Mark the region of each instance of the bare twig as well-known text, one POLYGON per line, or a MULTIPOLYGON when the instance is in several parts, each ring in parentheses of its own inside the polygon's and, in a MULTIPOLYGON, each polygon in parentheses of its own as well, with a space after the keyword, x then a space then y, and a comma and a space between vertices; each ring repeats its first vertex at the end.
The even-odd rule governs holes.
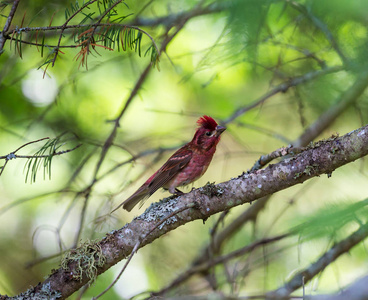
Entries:
POLYGON ((238 108, 231 116, 224 121, 225 125, 229 123, 241 115, 262 104, 267 100, 273 96, 281 92, 284 93, 290 88, 299 85, 317 78, 324 75, 332 73, 338 72, 344 69, 343 67, 339 66, 336 66, 310 72, 298 77, 293 78, 283 83, 278 85, 252 103, 243 107, 238 108))
POLYGON ((287 0, 287 3, 310 19, 321 32, 325 35, 327 39, 330 43, 332 47, 339 56, 342 62, 343 62, 345 66, 348 62, 347 58, 345 56, 339 46, 336 40, 329 29, 328 28, 326 24, 325 24, 308 9, 300 3, 296 2, 298 1, 287 0))
POLYGON ((298 289, 302 286, 303 281, 306 283, 312 279, 316 275, 321 272, 330 264, 343 254, 348 252, 356 245, 365 239, 368 235, 368 223, 361 225, 359 229, 345 239, 337 243, 329 250, 320 257, 316 262, 312 264, 308 267, 294 275, 284 286, 277 289, 266 294, 272 299, 279 299, 290 295, 294 291, 298 289))
POLYGON ((3 29, 0 33, 0 55, 2 54, 4 50, 3 49, 5 43, 7 32, 8 31, 19 3, 21 1, 19 0, 14 0, 13 4, 7 19, 3 29))
POLYGON ((106 289, 96 296, 91 299, 93 300, 98 299, 111 289, 117 282, 126 269, 131 260, 137 251, 140 245, 140 242, 137 242, 134 247, 128 259, 119 273, 114 280, 106 289))
POLYGON ((251 173, 262 168, 263 167, 273 160, 287 155, 295 155, 300 153, 305 149, 301 148, 295 148, 291 146, 293 145, 288 145, 290 146, 280 148, 266 155, 264 155, 260 157, 249 171, 251 173))
POLYGON ((201 264, 196 266, 189 269, 178 277, 166 287, 162 289, 158 292, 152 294, 156 296, 161 296, 165 294, 169 290, 173 287, 183 283, 190 277, 195 274, 211 268, 217 265, 225 262, 235 258, 241 256, 254 250, 261 246, 276 242, 281 240, 289 236, 289 234, 279 235, 274 237, 261 239, 251 244, 222 256, 218 256, 210 260, 206 261, 201 264))
POLYGON ((298 147, 306 146, 309 142, 318 137, 319 134, 329 126, 332 122, 336 120, 338 116, 342 114, 349 106, 356 102, 360 95, 364 92, 368 85, 368 72, 362 72, 358 77, 352 86, 348 89, 337 99, 336 104, 332 105, 323 115, 304 131, 304 132, 297 140, 293 142, 293 146, 298 147))
POLYGON ((180 208, 179 208, 174 211, 166 216, 159 222, 142 238, 137 242, 132 251, 128 259, 121 270, 118 275, 112 283, 101 293, 97 296, 92 299, 98 299, 114 286, 121 276, 130 262, 133 256, 137 251, 141 245, 144 240, 148 238, 151 233, 161 226, 170 219, 187 209, 195 207, 195 205, 194 204, 190 204, 180 208))

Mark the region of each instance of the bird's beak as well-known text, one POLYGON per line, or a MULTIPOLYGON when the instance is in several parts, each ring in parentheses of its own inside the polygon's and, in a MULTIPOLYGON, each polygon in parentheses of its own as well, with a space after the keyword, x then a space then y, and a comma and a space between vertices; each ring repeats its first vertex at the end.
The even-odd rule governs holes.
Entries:
POLYGON ((218 125, 216 128, 216 136, 220 136, 226 129, 226 127, 218 125))

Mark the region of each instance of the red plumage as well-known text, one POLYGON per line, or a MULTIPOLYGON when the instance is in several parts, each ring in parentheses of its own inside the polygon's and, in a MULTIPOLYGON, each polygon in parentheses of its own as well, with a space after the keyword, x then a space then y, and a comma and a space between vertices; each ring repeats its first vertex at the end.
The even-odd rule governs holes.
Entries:
POLYGON ((202 127, 208 129, 212 131, 215 130, 218 124, 217 123, 214 119, 208 116, 204 115, 197 121, 197 124, 202 127))
POLYGON ((176 192, 181 193, 177 188, 191 183, 200 178, 206 171, 216 150, 216 147, 220 139, 220 135, 226 128, 218 125, 214 119, 205 115, 200 118, 196 123, 200 126, 196 131, 192 140, 188 143, 176 151, 159 170, 154 173, 137 191, 117 207, 114 211, 123 206, 124 209, 131 211, 135 205, 142 201, 142 202, 150 196, 160 188, 168 189, 170 193, 174 194, 176 192))

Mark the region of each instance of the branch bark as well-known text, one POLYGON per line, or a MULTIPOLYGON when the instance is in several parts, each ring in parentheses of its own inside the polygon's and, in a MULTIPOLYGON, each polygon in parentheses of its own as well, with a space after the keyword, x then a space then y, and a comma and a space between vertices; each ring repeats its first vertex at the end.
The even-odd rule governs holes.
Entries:
MULTIPOLYGON (((141 215, 137 217, 120 229, 107 234, 101 241, 94 245, 101 249, 95 264, 96 276, 104 272, 121 260, 127 258, 133 250, 136 244, 140 242, 140 248, 152 242, 172 230, 189 222, 200 219, 204 220, 217 213, 245 203, 250 203, 262 197, 269 195, 323 174, 331 174, 335 169, 353 161, 368 154, 368 125, 340 137, 318 142, 298 155, 274 165, 270 165, 266 168, 249 174, 243 174, 236 178, 216 185, 208 184, 187 194, 174 198, 170 197, 152 205, 141 215), (184 207, 188 208, 169 218, 162 224, 156 228, 163 218, 184 207), (103 257, 104 263, 98 266, 99 257, 103 257)), ((45 290, 54 292, 63 299, 69 296, 91 280, 84 271, 78 279, 73 276, 78 272, 76 261, 71 261, 65 266, 54 271, 46 280, 22 295, 27 300, 27 295, 42 296, 45 290)), ((97 254, 93 251, 91 255, 97 254)))

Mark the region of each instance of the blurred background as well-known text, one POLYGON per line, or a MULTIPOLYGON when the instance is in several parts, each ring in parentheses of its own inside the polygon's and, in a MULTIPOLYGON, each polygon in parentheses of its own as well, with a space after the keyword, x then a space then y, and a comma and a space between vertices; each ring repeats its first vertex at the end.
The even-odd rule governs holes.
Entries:
MULTIPOLYGON (((20 1, 9 29, 32 28, 10 32, 0 55, 0 151, 2 170, 0 181, 0 294, 16 295, 39 282, 60 264, 60 254, 87 240, 100 240, 107 232, 120 228, 152 203, 170 195, 160 190, 148 200, 140 211, 137 207, 130 213, 119 209, 113 216, 101 218, 129 196, 178 148, 192 138, 198 117, 207 114, 227 126, 212 163, 203 177, 184 191, 213 182, 220 183, 249 170, 260 156, 289 144, 306 145, 313 140, 326 139, 335 134, 345 134, 366 124, 368 105, 366 92, 368 1, 278 1, 262 0, 232 1, 94 1, 82 11, 82 1, 20 1), (4 159, 23 145, 15 154, 29 156, 75 149, 49 159, 4 159), (61 26, 76 12, 68 24, 77 28, 64 30, 60 43, 60 52, 54 58, 62 30, 47 30, 48 26, 61 26), (94 38, 89 40, 88 24, 117 24, 97 27, 94 38), (358 81, 363 88, 348 100, 345 92, 353 91, 358 81), (136 26, 144 32, 131 28, 131 42, 123 25, 136 26), (302 136, 313 123, 315 129, 312 135, 302 136), (106 153, 106 142, 112 133, 114 138, 106 153), (51 139, 32 143, 47 136, 51 139), (89 44, 89 54, 83 46, 89 44)), ((204 295, 218 291, 235 296, 261 294, 280 287, 300 269, 307 267, 336 242, 348 236, 368 217, 364 200, 367 196, 367 162, 362 159, 336 170, 330 178, 323 176, 278 193, 263 201, 252 218, 245 217, 214 255, 229 253, 259 239, 300 228, 296 235, 220 265, 170 289, 168 295, 204 295)), ((170 283, 194 261, 211 241, 211 233, 219 217, 215 215, 204 223, 196 221, 179 228, 140 250, 116 285, 101 299, 142 298, 147 291, 158 291, 170 283)), ((362 242, 304 286, 308 295, 337 291, 365 274, 368 266, 366 250, 362 242)), ((109 285, 124 265, 122 261, 99 277, 91 287, 75 294, 72 298, 90 299, 109 285)), ((217 229, 219 233, 252 207, 255 203, 231 209, 217 229)), ((4 29, 13 1, 0 1, 0 28, 4 29)))

